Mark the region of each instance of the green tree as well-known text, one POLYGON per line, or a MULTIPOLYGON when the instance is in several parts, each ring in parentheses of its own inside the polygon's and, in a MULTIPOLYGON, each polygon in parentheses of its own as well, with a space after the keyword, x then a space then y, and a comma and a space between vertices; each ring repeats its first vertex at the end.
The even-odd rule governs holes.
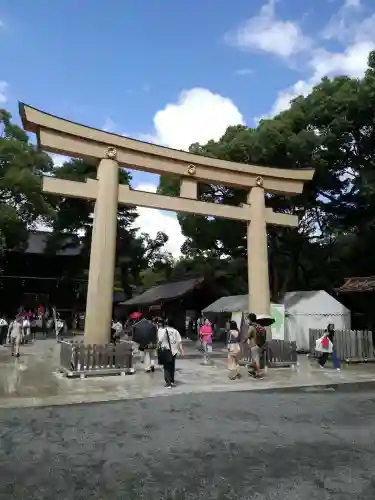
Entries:
POLYGON ((48 198, 41 192, 41 175, 51 172, 53 164, 49 156, 43 153, 38 152, 34 145, 30 144, 27 134, 11 121, 11 114, 4 110, 0 110, 0 252, 11 249, 21 249, 26 246, 28 238, 27 229, 34 227, 36 223, 46 223, 54 214, 48 198))

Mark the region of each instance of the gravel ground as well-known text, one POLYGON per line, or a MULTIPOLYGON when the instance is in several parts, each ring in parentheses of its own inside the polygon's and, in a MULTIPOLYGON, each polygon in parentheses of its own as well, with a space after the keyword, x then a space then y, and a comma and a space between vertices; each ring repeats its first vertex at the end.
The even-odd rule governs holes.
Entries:
POLYGON ((346 500, 375 498, 375 395, 367 389, 363 392, 343 392, 233 393, 189 394, 144 400, 47 408, 0 410, 0 499, 97 500, 228 499, 346 500))

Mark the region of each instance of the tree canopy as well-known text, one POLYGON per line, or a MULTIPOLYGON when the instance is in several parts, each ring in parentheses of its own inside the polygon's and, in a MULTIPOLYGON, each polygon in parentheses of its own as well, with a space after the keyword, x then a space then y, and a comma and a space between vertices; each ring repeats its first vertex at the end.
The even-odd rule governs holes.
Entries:
MULTIPOLYGON (((322 80, 307 97, 300 96, 293 101, 290 108, 271 119, 264 119, 254 129, 243 126, 230 127, 219 141, 209 141, 206 145, 193 144, 189 150, 196 154, 243 163, 296 169, 310 167, 315 169, 314 179, 305 188, 303 194, 292 197, 267 195, 267 205, 278 211, 300 215, 301 221, 299 230, 268 227, 271 289, 273 299, 277 300, 287 289, 318 288, 331 289, 341 283, 344 277, 353 274, 375 274, 375 261, 371 256, 372 246, 375 241, 374 151, 375 143, 375 51, 369 55, 367 72, 361 80, 343 76, 322 80)), ((242 273, 246 277, 246 237, 244 224, 216 218, 178 214, 182 230, 187 239, 182 251, 190 260, 201 256, 218 259, 225 265, 227 258, 243 262, 242 273)), ((245 201, 246 192, 216 185, 199 185, 199 198, 206 201, 236 205, 245 201)), ((162 176, 159 186, 159 193, 178 195, 178 180, 162 176)))
POLYGON ((27 134, 20 128, 11 122, 11 116, 6 110, 0 110, 0 254, 8 249, 22 249, 26 245, 28 236, 27 229, 35 226, 36 222, 42 223, 53 218, 53 208, 48 199, 41 191, 41 174, 52 172, 53 162, 48 155, 38 152, 34 146, 30 143, 27 134))

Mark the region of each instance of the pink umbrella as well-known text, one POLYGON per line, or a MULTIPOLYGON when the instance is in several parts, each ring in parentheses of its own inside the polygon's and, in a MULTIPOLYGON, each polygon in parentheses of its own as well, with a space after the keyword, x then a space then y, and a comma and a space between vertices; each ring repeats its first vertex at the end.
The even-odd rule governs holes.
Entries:
POLYGON ((138 312, 134 312, 129 315, 129 319, 133 319, 135 320, 140 318, 141 316, 142 318, 142 313, 138 312))

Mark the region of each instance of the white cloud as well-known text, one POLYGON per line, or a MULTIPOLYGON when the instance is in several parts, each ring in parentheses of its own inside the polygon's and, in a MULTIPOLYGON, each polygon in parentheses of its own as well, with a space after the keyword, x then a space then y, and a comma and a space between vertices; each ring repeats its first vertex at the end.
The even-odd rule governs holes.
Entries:
POLYGON ((151 141, 173 148, 183 150, 187 150, 193 142, 206 143, 211 139, 218 140, 225 132, 228 126, 242 124, 244 123, 244 118, 232 100, 204 88, 193 88, 193 89, 182 91, 176 103, 168 103, 164 108, 156 113, 154 117, 155 134, 151 141))
POLYGON ((243 68, 235 71, 235 75, 240 76, 248 76, 252 74, 254 74, 253 73, 252 69, 248 68, 243 68))
POLYGON ((361 1, 359 0, 345 0, 344 3, 344 8, 348 8, 352 7, 359 8, 361 5, 361 1))
POLYGON ((7 95, 8 83, 4 81, 0 81, 0 104, 3 104, 7 102, 7 95))
POLYGON ((242 49, 249 50, 257 50, 270 53, 284 58, 288 58, 307 49, 311 44, 310 38, 304 35, 301 29, 297 23, 292 21, 277 19, 275 9, 276 0, 270 0, 263 5, 257 15, 248 19, 234 31, 227 34, 226 39, 228 43, 242 49))
MULTIPOLYGON (((204 144, 211 139, 218 140, 230 125, 244 124, 244 118, 236 106, 230 99, 203 88, 193 88, 193 89, 182 91, 177 101, 168 104, 154 115, 154 134, 143 134, 139 139, 186 151, 192 143, 197 142, 204 144)), ((143 208, 138 208, 139 216, 136 223, 140 230, 154 236, 159 230, 164 232, 170 237, 166 247, 175 257, 179 256, 181 247, 185 240, 175 214, 168 214, 159 210, 143 208)), ((156 191, 157 186, 151 184, 136 186, 136 189, 152 192, 156 191)))
MULTIPOLYGON (((140 207, 137 210, 139 215, 134 225, 139 228, 138 233, 144 232, 148 234, 152 237, 155 237, 158 231, 164 232, 169 238, 165 246, 165 250, 169 252, 175 257, 179 257, 181 254, 181 247, 185 240, 184 236, 182 235, 180 226, 176 216, 171 214, 168 214, 160 210, 140 207)), ((134 188, 140 191, 156 192, 157 186, 152 184, 139 184, 134 188)))
POLYGON ((104 122, 101 128, 102 128, 103 131, 110 132, 114 132, 116 129, 116 123, 109 117, 107 117, 104 122))
MULTIPOLYGON (((290 87, 279 92, 276 100, 267 116, 273 116, 290 107, 290 101, 299 95, 306 95, 310 93, 313 87, 319 83, 323 77, 328 76, 346 75, 355 78, 361 78, 366 70, 369 52, 375 49, 375 14, 359 20, 354 16, 346 15, 342 7, 338 14, 334 16, 335 20, 328 25, 328 29, 324 31, 325 38, 340 40, 344 45, 343 51, 330 51, 323 47, 318 47, 310 50, 307 55, 307 67, 311 75, 305 80, 300 80, 290 87)), ((354 3, 351 7, 361 6, 354 3)))
POLYGON ((51 156, 53 163, 55 167, 60 167, 65 163, 71 160, 71 158, 63 155, 55 154, 53 154, 49 155, 51 156))

